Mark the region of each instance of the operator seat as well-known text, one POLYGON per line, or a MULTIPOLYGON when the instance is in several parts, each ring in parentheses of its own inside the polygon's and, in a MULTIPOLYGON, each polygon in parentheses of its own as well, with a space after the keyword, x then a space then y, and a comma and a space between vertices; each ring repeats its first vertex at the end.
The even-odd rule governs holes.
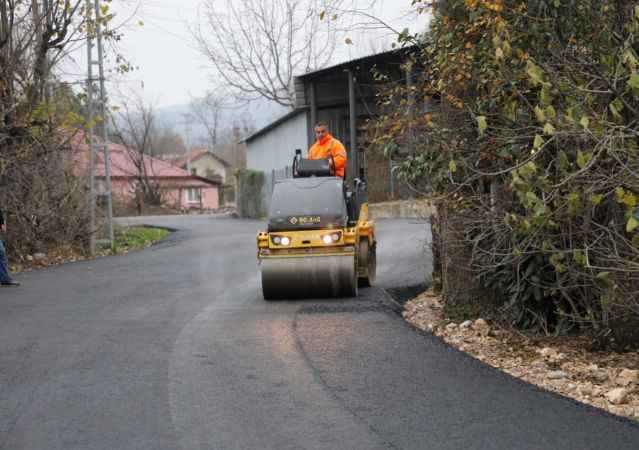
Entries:
MULTIPOLYGON (((316 177, 335 177, 334 171, 328 159, 309 159, 301 157, 302 149, 296 149, 292 168, 293 178, 316 177)), ((363 180, 363 177, 354 179, 355 190, 351 190, 346 182, 346 172, 345 170, 343 186, 343 193, 347 208, 348 218, 348 224, 353 227, 358 221, 361 205, 367 201, 366 194, 366 184, 363 180)))

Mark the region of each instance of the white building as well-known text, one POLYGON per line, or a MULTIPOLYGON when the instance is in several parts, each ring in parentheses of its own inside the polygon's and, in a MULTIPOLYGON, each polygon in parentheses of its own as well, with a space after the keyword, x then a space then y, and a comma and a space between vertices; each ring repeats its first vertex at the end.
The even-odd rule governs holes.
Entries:
POLYGON ((291 166, 296 149, 301 149, 304 155, 308 148, 307 123, 307 108, 300 108, 294 110, 272 123, 244 139, 247 149, 247 169, 261 171, 267 174, 277 171, 281 171, 291 166))
POLYGON ((413 53, 420 51, 418 47, 406 47, 361 58, 294 77, 295 89, 295 109, 242 141, 247 147, 247 169, 264 172, 264 183, 261 194, 263 201, 262 211, 267 209, 273 187, 277 180, 290 177, 295 150, 300 148, 304 157, 315 138, 312 127, 319 121, 327 123, 331 134, 343 143, 348 155, 346 182, 352 184, 354 178, 361 176, 365 171, 370 201, 385 201, 399 195, 392 172, 392 161, 379 152, 366 154, 367 145, 365 131, 365 122, 379 112, 377 93, 379 83, 376 73, 384 74, 387 82, 412 84, 416 73, 421 69, 414 66, 413 53))

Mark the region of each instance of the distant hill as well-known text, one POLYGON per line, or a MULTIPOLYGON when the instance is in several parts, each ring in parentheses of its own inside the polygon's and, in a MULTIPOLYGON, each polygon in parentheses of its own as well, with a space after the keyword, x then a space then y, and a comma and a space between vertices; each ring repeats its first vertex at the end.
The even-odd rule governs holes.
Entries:
MULTIPOLYGON (((222 115, 220 129, 229 129, 236 125, 242 127, 246 124, 254 130, 262 128, 288 112, 288 109, 267 100, 257 100, 249 105, 241 108, 225 110, 222 115)), ((205 127, 196 120, 186 121, 187 117, 192 111, 189 104, 180 104, 157 108, 156 114, 159 124, 169 127, 181 135, 189 146, 199 146, 206 142, 208 136, 205 127)))

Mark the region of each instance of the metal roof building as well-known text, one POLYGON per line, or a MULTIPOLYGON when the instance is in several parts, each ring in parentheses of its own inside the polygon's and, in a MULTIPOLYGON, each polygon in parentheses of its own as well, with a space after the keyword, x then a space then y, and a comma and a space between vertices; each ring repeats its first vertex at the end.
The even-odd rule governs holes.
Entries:
MULTIPOLYGON (((295 77, 295 109, 245 139, 247 147, 247 168, 262 171, 277 178, 287 175, 296 148, 301 148, 304 155, 314 140, 313 125, 319 121, 326 122, 332 134, 344 144, 348 153, 347 179, 352 179, 355 175, 352 168, 364 159, 362 142, 363 136, 362 129, 365 121, 376 114, 376 87, 380 84, 374 73, 382 74, 387 80, 409 82, 411 78, 410 65, 405 65, 419 49, 416 45, 363 57, 311 72, 295 77)), ((363 167, 367 164, 363 163, 359 167, 363 167)))

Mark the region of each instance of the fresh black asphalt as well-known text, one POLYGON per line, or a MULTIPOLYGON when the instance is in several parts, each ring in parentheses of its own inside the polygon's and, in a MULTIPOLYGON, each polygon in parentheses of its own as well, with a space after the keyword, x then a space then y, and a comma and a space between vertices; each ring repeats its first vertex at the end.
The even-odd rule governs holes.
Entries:
POLYGON ((0 449, 92 450, 105 449, 537 449, 639 449, 639 428, 633 423, 536 388, 501 373, 453 349, 427 333, 418 332, 403 321, 381 288, 397 288, 419 284, 430 270, 427 248, 428 225, 419 221, 389 220, 378 222, 380 287, 361 290, 359 299, 266 302, 261 299, 259 273, 255 253, 255 236, 262 223, 218 217, 147 218, 142 221, 180 230, 155 247, 121 256, 68 264, 18 275, 21 288, 0 290, 0 449))

